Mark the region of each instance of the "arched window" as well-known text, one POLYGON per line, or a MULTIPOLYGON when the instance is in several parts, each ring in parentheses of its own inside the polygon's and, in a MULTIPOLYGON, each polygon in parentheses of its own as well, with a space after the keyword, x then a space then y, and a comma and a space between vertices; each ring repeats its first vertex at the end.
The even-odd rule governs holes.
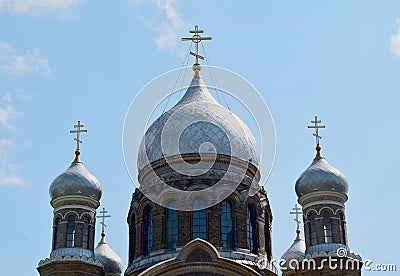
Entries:
POLYGON ((136 239, 136 226, 135 217, 132 213, 129 224, 129 264, 131 264, 135 257, 136 239))
POLYGON ((258 249, 257 239, 256 222, 256 218, 254 208, 250 206, 247 206, 247 218, 246 222, 247 234, 247 242, 249 250, 253 253, 257 253, 258 249))
POLYGON ((332 233, 331 220, 330 215, 328 212, 324 212, 323 215, 324 234, 324 242, 327 243, 332 243, 332 233))
POLYGON ((339 229, 341 241, 341 244, 346 245, 345 230, 345 226, 344 217, 342 213, 339 213, 339 229))
POLYGON ((153 236, 152 230, 153 226, 152 217, 152 213, 151 208, 152 207, 148 206, 144 209, 143 218, 143 228, 144 232, 143 239, 143 248, 142 253, 143 255, 147 255, 151 252, 152 248, 152 234, 153 236))
POLYGON ((309 225, 310 241, 310 245, 316 245, 317 243, 316 229, 315 218, 315 214, 310 214, 309 217, 309 225))
POLYGON ((199 238, 206 240, 207 232, 206 223, 207 225, 206 217, 206 213, 205 204, 204 200, 200 199, 195 199, 193 203, 192 210, 193 210, 192 215, 192 239, 199 238))
POLYGON ((83 223, 82 240, 82 248, 87 249, 89 249, 89 222, 90 222, 88 217, 86 215, 83 219, 83 223))
POLYGON ((224 248, 233 248, 233 227, 232 210, 232 206, 230 202, 226 200, 225 199, 222 203, 221 227, 222 243, 224 248))
POLYGON ((66 241, 67 239, 66 247, 74 247, 75 245, 75 232, 76 234, 75 225, 75 218, 73 215, 69 215, 67 219, 67 231, 66 233, 67 237, 66 241))
POLYGON ((60 219, 61 218, 57 217, 54 223, 53 234, 53 250, 58 248, 59 234, 60 223, 60 219))
POLYGON ((178 220, 176 208, 176 201, 171 201, 168 205, 167 212, 166 233, 166 245, 167 249, 172 249, 176 248, 178 239, 178 220))

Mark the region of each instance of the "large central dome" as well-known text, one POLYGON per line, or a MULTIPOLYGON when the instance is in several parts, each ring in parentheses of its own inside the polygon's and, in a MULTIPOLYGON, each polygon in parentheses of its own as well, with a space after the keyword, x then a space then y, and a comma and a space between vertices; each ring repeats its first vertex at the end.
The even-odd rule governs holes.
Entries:
POLYGON ((205 85, 199 73, 200 69, 199 64, 193 67, 195 73, 190 86, 180 101, 173 107, 162 115, 150 126, 142 140, 138 156, 138 169, 141 170, 148 165, 160 159, 180 154, 190 154, 213 153, 230 156, 249 162, 257 166, 259 161, 258 148, 253 135, 249 129, 240 118, 218 103, 211 94, 205 85))

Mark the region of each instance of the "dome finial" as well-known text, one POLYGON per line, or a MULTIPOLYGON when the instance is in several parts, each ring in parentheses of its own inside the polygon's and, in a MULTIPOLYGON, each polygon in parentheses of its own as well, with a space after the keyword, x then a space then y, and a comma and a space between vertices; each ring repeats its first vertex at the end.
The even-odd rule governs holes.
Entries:
POLYGON ((327 126, 323 125, 319 125, 321 122, 322 121, 317 119, 319 118, 316 116, 313 118, 315 119, 310 122, 314 124, 315 125, 309 126, 307 127, 315 129, 315 133, 313 133, 313 137, 314 135, 316 139, 316 150, 317 152, 315 158, 316 159, 322 158, 322 156, 320 152, 321 150, 320 143, 320 139, 322 139, 322 138, 319 134, 319 130, 320 128, 324 128, 327 126))
POLYGON ((199 30, 197 25, 196 25, 194 30, 190 30, 189 33, 193 33, 194 35, 191 37, 182 38, 182 41, 189 41, 189 40, 195 43, 195 52, 190 52, 191 55, 195 56, 196 60, 195 66, 198 65, 199 65, 199 59, 205 60, 204 59, 204 57, 198 54, 198 44, 203 40, 210 40, 213 38, 209 37, 202 37, 198 34, 205 32, 203 30, 199 30))
POLYGON ((74 163, 81 163, 80 158, 79 160, 80 151, 79 146, 82 142, 80 139, 80 133, 84 133, 88 131, 84 129, 80 129, 84 126, 82 124, 81 126, 79 119, 77 125, 74 125, 75 130, 70 130, 70 133, 76 133, 76 137, 74 139, 76 142, 75 158, 73 162, 74 163))
POLYGON ((299 218, 299 214, 300 216, 302 213, 301 209, 295 204, 294 208, 291 209, 294 210, 289 213, 295 215, 294 221, 296 222, 297 226, 296 233, 297 235, 296 240, 300 240, 300 226, 301 222, 299 218))
POLYGON ((102 238, 100 242, 101 243, 106 243, 105 240, 105 228, 107 225, 105 223, 105 218, 108 218, 112 216, 106 214, 109 212, 104 208, 100 211, 100 214, 102 215, 97 216, 97 218, 101 218, 103 220, 99 223, 102 225, 102 232, 101 234, 102 238))

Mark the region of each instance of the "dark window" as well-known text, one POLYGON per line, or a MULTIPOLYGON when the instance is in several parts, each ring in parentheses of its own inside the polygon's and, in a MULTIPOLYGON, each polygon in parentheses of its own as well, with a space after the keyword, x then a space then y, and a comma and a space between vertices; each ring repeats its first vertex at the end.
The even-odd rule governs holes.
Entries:
POLYGON ((133 215, 132 214, 131 219, 129 225, 129 265, 134 260, 135 256, 136 238, 136 227, 135 216, 133 215))
POLYGON ((73 215, 69 215, 67 219, 67 233, 66 231, 67 236, 67 240, 66 247, 74 247, 75 245, 75 232, 76 234, 75 225, 75 218, 73 215))
POLYGON ((332 235, 331 220, 330 215, 328 212, 324 212, 323 216, 324 232, 324 242, 327 243, 332 243, 332 235))
POLYGON ((83 219, 83 224, 82 241, 82 248, 87 249, 89 248, 89 218, 85 216, 83 219))
POLYGON ((58 244, 59 238, 58 239, 59 233, 60 218, 58 217, 57 217, 54 223, 53 234, 53 249, 57 249, 58 248, 58 244))
POLYGON ((223 247, 228 248, 233 248, 233 229, 232 210, 232 206, 230 202, 226 200, 225 199, 222 203, 221 227, 222 241, 223 247))
POLYGON ((143 218, 143 226, 144 231, 143 240, 143 250, 142 255, 147 255, 151 252, 152 248, 152 230, 153 226, 152 217, 152 212, 150 206, 147 206, 144 211, 143 218))
POLYGON ((166 240, 166 245, 168 249, 172 249, 176 248, 178 239, 178 220, 176 208, 176 201, 171 201, 168 205, 167 211, 166 240))
POLYGON ((250 206, 247 206, 247 218, 246 222, 247 234, 247 241, 249 250, 253 253, 257 253, 258 249, 257 239, 256 222, 256 218, 254 208, 250 206))
POLYGON ((342 242, 340 243, 345 245, 346 241, 345 236, 345 232, 344 217, 342 213, 339 213, 339 228, 341 241, 342 242))
POLYGON ((206 224, 207 223, 206 218, 206 213, 205 204, 204 200, 200 199, 195 199, 193 203, 192 222, 192 239, 199 238, 206 240, 207 233, 206 224))
POLYGON ((314 214, 310 214, 309 217, 309 223, 310 241, 310 245, 315 245, 317 244, 316 227, 315 220, 315 216, 314 214))

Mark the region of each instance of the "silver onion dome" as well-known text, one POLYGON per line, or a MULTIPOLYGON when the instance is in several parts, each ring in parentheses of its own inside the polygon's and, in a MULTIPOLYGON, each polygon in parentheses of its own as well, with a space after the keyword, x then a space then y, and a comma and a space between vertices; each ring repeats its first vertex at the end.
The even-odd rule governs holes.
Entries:
POLYGON ((102 193, 102 188, 100 183, 96 177, 90 173, 77 158, 66 170, 55 178, 52 182, 49 191, 51 199, 63 196, 70 195, 80 195, 94 198, 100 200, 102 193))
POLYGON ((300 176, 297 180, 295 186, 295 190, 298 197, 317 191, 335 191, 340 193, 347 194, 348 190, 348 184, 344 174, 327 162, 325 158, 320 155, 319 150, 316 157, 311 164, 300 176))
POLYGON ((230 111, 218 103, 211 94, 205 85, 199 73, 200 69, 200 65, 194 65, 195 74, 189 87, 183 97, 176 105, 156 119, 146 132, 142 140, 138 156, 138 169, 141 170, 145 167, 153 162, 163 158, 180 154, 205 153, 213 153, 235 157, 239 159, 247 161, 257 166, 259 159, 258 149, 254 136, 242 120, 230 111))
POLYGON ((282 267, 286 268, 282 271, 292 270, 301 259, 304 258, 306 250, 306 245, 304 240, 300 238, 300 234, 299 236, 300 231, 298 229, 297 233, 297 237, 292 244, 281 257, 281 260, 283 260, 282 267))
POLYGON ((105 274, 108 276, 118 276, 122 274, 123 265, 122 262, 121 258, 113 251, 106 241, 104 233, 102 233, 102 237, 101 240, 98 245, 95 249, 94 251, 96 259, 100 261, 104 268, 105 274))

